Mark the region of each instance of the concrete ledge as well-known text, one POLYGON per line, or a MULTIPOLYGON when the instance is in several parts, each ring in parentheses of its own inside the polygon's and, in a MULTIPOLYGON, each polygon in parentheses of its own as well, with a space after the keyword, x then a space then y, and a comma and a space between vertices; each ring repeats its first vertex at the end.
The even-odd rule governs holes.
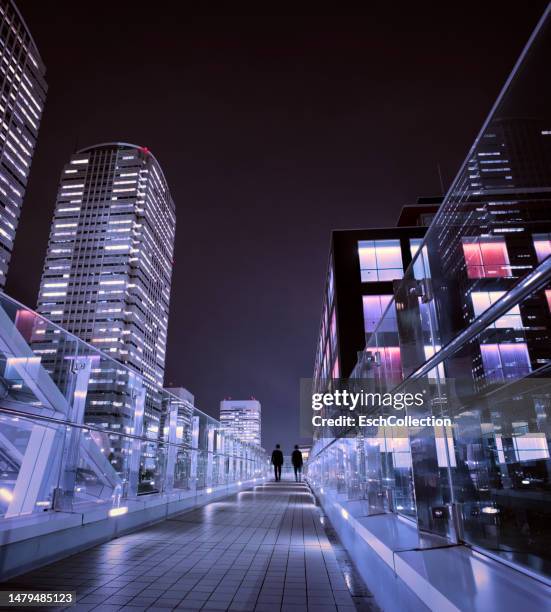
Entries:
POLYGON ((0 581, 8 580, 14 577, 128 533, 151 525, 176 515, 205 505, 214 500, 223 498, 242 490, 250 489, 259 479, 212 489, 211 493, 202 490, 198 492, 185 492, 143 497, 125 502, 128 509, 128 513, 115 517, 109 517, 108 512, 111 506, 105 505, 95 508, 90 508, 76 513, 52 512, 15 519, 0 520, 0 581))
POLYGON ((414 524, 403 520, 392 514, 369 516, 354 516, 355 505, 320 489, 312 489, 326 514, 379 605, 387 612, 435 610, 439 612, 484 611, 517 612, 521 609, 544 610, 551 599, 551 588, 538 580, 461 545, 440 547, 441 542, 419 534, 414 524))

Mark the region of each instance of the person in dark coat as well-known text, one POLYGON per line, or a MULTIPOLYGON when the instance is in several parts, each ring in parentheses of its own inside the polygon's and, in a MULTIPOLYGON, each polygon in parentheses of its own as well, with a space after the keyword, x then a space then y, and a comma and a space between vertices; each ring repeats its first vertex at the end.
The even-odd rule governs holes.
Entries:
POLYGON ((281 480, 281 469, 284 461, 282 452, 280 449, 280 445, 276 443, 276 447, 272 453, 271 462, 274 467, 275 478, 276 482, 281 480))
POLYGON ((298 445, 295 445, 291 458, 294 469, 295 478, 296 482, 300 482, 301 478, 303 463, 303 457, 298 445))

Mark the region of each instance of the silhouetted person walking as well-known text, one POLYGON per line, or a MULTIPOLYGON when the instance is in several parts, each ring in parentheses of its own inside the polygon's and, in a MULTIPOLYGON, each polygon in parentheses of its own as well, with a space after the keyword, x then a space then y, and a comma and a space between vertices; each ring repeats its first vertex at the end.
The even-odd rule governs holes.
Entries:
POLYGON ((291 458, 294 469, 295 478, 296 482, 301 482, 301 476, 303 464, 303 459, 301 451, 299 449, 298 445, 295 445, 291 458))
POLYGON ((282 451, 280 449, 280 445, 276 443, 276 447, 272 453, 271 462, 274 466, 275 480, 280 482, 281 478, 281 470, 284 460, 282 451))

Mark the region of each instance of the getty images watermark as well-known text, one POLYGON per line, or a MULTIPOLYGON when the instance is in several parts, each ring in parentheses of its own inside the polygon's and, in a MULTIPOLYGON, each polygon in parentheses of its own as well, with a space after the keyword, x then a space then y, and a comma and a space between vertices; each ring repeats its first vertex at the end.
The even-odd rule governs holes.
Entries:
POLYGON ((373 381, 331 379, 319 381, 315 384, 311 379, 302 379, 301 384, 301 435, 311 434, 315 431, 323 437, 355 436, 359 428, 373 435, 373 428, 398 428, 395 435, 407 435, 407 428, 446 428, 452 426, 452 418, 441 413, 442 386, 436 397, 434 388, 415 383, 408 384, 407 388, 396 392, 380 392, 369 390, 373 385, 373 381))

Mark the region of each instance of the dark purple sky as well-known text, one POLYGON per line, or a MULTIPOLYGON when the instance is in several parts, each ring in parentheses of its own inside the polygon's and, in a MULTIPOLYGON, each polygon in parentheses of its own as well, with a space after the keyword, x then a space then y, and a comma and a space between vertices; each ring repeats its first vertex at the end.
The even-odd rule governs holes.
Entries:
POLYGON ((263 443, 268 449, 278 440, 287 451, 297 436, 299 378, 311 376, 331 228, 393 225, 403 204, 413 203, 418 195, 439 195, 438 162, 448 185, 547 2, 535 1, 508 6, 502 2, 424 3, 345 16, 231 16, 182 13, 184 3, 111 0, 88 2, 19 0, 19 5, 46 63, 49 93, 7 285, 7 293, 34 308, 60 172, 74 148, 117 139, 149 147, 162 165, 177 206, 177 239, 172 291, 166 383, 189 387, 202 410, 217 416, 219 399, 255 396, 263 407, 263 443))

